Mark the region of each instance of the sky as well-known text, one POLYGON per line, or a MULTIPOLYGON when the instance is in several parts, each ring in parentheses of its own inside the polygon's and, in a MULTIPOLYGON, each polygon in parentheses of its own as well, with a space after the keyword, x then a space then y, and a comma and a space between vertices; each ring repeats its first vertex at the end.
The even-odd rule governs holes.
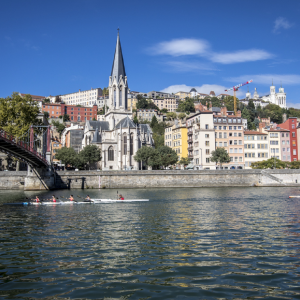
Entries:
POLYGON ((169 92, 188 91, 193 87, 203 94, 213 91, 217 94, 226 93, 225 89, 252 79, 254 82, 239 89, 237 96, 243 99, 248 89, 253 94, 255 87, 259 95, 268 95, 273 80, 277 93, 281 83, 287 95, 287 107, 300 108, 300 60, 299 55, 300 1, 294 0, 213 1, 188 1, 154 0, 150 1, 120 0, 109 1, 91 0, 2 0, 1 5, 0 19, 0 97, 8 97, 14 92, 28 93, 41 96, 60 95, 88 89, 108 86, 117 38, 117 28, 120 28, 120 37, 129 87, 132 91, 147 92, 155 90, 169 92))

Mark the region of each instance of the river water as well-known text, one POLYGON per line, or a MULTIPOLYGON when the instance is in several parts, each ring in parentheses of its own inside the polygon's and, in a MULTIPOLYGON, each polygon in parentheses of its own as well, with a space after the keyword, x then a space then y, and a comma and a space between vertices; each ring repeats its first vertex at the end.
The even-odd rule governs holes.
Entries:
MULTIPOLYGON (((212 188, 121 190, 126 199, 145 198, 150 202, 130 203, 34 206, 7 206, 2 203, 22 201, 25 197, 33 197, 37 193, 16 191, 0 191, 0 299, 271 299, 300 299, 300 199, 288 199, 289 195, 300 195, 299 188, 253 188, 212 188)), ((85 197, 88 192, 91 197, 116 198, 117 190, 54 191, 61 199, 73 193, 76 198, 85 197)), ((38 192, 41 198, 50 198, 53 192, 38 192)))

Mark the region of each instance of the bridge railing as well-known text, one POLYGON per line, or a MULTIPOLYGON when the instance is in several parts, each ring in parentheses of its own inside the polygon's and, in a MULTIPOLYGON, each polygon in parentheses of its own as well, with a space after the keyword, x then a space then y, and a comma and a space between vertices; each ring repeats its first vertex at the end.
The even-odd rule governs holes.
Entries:
POLYGON ((0 129, 0 136, 8 142, 12 143, 25 150, 30 152, 36 156, 45 163, 48 164, 47 160, 43 156, 27 143, 21 140, 18 140, 17 138, 10 134, 6 132, 2 129, 0 129))

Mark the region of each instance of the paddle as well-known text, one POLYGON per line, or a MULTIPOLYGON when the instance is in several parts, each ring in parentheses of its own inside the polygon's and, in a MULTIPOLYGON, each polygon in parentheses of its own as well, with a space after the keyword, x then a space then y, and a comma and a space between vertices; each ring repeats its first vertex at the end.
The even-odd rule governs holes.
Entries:
POLYGON ((117 190, 117 201, 119 199, 119 195, 117 190))
POLYGON ((77 194, 78 197, 84 200, 84 202, 95 202, 93 200, 85 201, 87 199, 82 197, 78 195, 77 194))

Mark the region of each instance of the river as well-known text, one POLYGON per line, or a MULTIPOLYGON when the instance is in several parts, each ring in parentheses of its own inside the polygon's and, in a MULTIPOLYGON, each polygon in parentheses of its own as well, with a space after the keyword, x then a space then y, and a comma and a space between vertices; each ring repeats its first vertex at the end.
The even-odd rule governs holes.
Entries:
POLYGON ((20 206, 2 205, 8 202, 18 202, 37 194, 42 198, 49 198, 53 193, 61 199, 73 194, 76 199, 80 199, 88 194, 92 197, 115 198, 118 190, 66 190, 49 192, 0 191, 0 299, 247 299, 300 299, 300 199, 288 199, 289 195, 300 195, 299 188, 242 188, 137 189, 121 190, 126 199, 145 198, 150 202, 129 203, 33 206, 20 206))

